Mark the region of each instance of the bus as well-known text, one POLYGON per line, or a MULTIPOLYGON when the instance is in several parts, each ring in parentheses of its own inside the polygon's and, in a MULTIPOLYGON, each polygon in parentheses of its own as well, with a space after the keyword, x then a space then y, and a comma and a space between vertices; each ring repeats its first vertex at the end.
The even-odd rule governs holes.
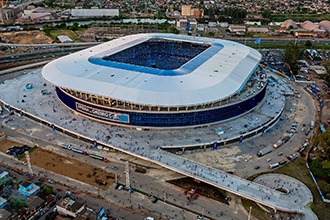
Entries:
POLYGON ((108 159, 104 157, 97 155, 93 154, 89 154, 90 157, 96 159, 106 162, 108 162, 108 159))
POLYGON ((84 150, 77 148, 72 147, 71 150, 78 153, 82 154, 86 154, 86 152, 84 150))
POLYGON ((62 144, 61 146, 66 149, 71 150, 72 146, 71 148, 71 145, 67 144, 62 144))

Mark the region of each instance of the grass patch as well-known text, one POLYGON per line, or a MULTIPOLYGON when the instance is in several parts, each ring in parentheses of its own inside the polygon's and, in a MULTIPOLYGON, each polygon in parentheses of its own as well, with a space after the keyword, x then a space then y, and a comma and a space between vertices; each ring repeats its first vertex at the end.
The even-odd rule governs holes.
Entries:
POLYGON ((73 40, 75 41, 79 41, 80 40, 76 33, 71 30, 65 29, 53 29, 55 30, 50 30, 49 33, 50 37, 54 40, 56 40, 56 37, 60 35, 65 35, 69 37, 73 40))
MULTIPOLYGON (((23 154, 22 154, 18 156, 17 157, 18 160, 20 160, 24 157, 26 156, 24 152, 23 154)), ((28 151, 29 153, 36 149, 38 147, 36 145, 34 146, 30 149, 28 151)))
POLYGON ((311 191, 313 195, 313 202, 311 205, 313 212, 317 215, 320 220, 323 220, 330 219, 330 204, 324 203, 321 198, 319 194, 315 184, 313 181, 305 164, 306 162, 305 160, 299 157, 294 161, 291 163, 276 170, 275 172, 291 176, 299 180, 305 184, 311 191))
MULTIPOLYGON (((330 219, 330 204, 325 203, 323 202, 313 181, 305 164, 306 162, 305 160, 299 157, 297 159, 290 163, 270 173, 278 173, 287 175, 297 179, 304 183, 311 191, 313 195, 313 203, 311 204, 311 208, 316 215, 317 215, 320 220, 325 220, 330 219)), ((256 205, 254 202, 250 201, 244 201, 242 198, 242 202, 246 210, 249 210, 249 207, 252 206, 252 210, 252 214, 254 214, 253 210, 256 205), (255 206, 250 205, 252 204, 250 203, 254 203, 255 206)), ((253 215, 259 217, 260 212, 257 207, 255 213, 255 215, 253 215)), ((251 180, 264 173, 256 175, 255 175, 247 179, 251 180)), ((265 218, 259 218, 261 219, 267 219, 265 218)), ((263 209, 262 212, 264 212, 263 209)))
POLYGON ((271 219, 271 217, 270 213, 267 212, 262 209, 254 202, 250 200, 242 198, 242 200, 241 198, 242 204, 249 213, 250 206, 252 208, 251 211, 251 215, 257 217, 257 219, 271 219))

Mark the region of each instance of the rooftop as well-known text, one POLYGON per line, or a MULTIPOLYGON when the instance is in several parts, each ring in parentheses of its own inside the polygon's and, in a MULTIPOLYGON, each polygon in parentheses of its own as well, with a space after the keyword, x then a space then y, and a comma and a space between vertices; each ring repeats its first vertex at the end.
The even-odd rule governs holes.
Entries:
POLYGON ((214 39, 168 34, 139 34, 122 37, 85 50, 80 51, 58 59, 47 64, 43 69, 42 74, 45 80, 59 87, 88 93, 136 104, 156 106, 188 106, 211 103, 226 99, 239 92, 256 68, 261 58, 260 52, 238 43, 219 39, 214 39), (193 64, 200 59, 205 59, 200 65, 190 68, 184 65, 174 71, 181 73, 181 75, 170 75, 150 74, 150 67, 147 71, 139 66, 131 65, 129 70, 118 66, 108 66, 100 62, 104 56, 118 52, 151 39, 152 38, 161 38, 171 40, 200 43, 206 43, 211 45, 210 47, 190 61, 193 64), (222 47, 220 50, 216 47, 222 47))

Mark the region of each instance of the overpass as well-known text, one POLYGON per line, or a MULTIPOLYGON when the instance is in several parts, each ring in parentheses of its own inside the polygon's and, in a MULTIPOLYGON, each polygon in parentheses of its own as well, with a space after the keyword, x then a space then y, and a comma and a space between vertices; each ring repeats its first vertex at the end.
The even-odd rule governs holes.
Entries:
MULTIPOLYGON (((289 195, 268 187, 225 172, 199 163, 162 150, 157 147, 153 147, 149 149, 142 149, 133 151, 129 150, 128 146, 119 147, 103 142, 98 142, 98 144, 106 148, 111 148, 138 158, 144 160, 157 164, 165 168, 189 177, 193 178, 234 194, 253 201, 276 210, 292 213, 300 213, 305 215, 312 211, 299 203, 294 202, 289 195)), ((2 100, 0 102, 6 107, 10 106, 13 111, 48 126, 51 130, 51 126, 55 126, 55 129, 71 136, 93 143, 94 139, 84 135, 55 124, 44 119, 31 114, 23 110, 10 105, 2 100)))

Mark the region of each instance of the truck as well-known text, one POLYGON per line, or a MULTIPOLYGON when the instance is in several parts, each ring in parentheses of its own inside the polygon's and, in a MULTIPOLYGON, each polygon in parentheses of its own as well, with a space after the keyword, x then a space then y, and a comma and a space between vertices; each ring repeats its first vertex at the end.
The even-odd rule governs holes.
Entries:
POLYGON ((270 164, 269 167, 271 169, 278 167, 279 167, 279 163, 273 163, 275 164, 270 164))
POLYGON ((283 141, 282 140, 278 140, 276 143, 275 142, 273 146, 275 149, 279 147, 283 144, 283 141))
POLYGON ((311 121, 310 124, 310 130, 313 130, 314 129, 314 125, 315 125, 314 121, 311 121))
POLYGON ((269 146, 265 148, 260 150, 257 154, 257 156, 259 156, 260 157, 265 155, 273 151, 273 147, 271 146, 269 146))

